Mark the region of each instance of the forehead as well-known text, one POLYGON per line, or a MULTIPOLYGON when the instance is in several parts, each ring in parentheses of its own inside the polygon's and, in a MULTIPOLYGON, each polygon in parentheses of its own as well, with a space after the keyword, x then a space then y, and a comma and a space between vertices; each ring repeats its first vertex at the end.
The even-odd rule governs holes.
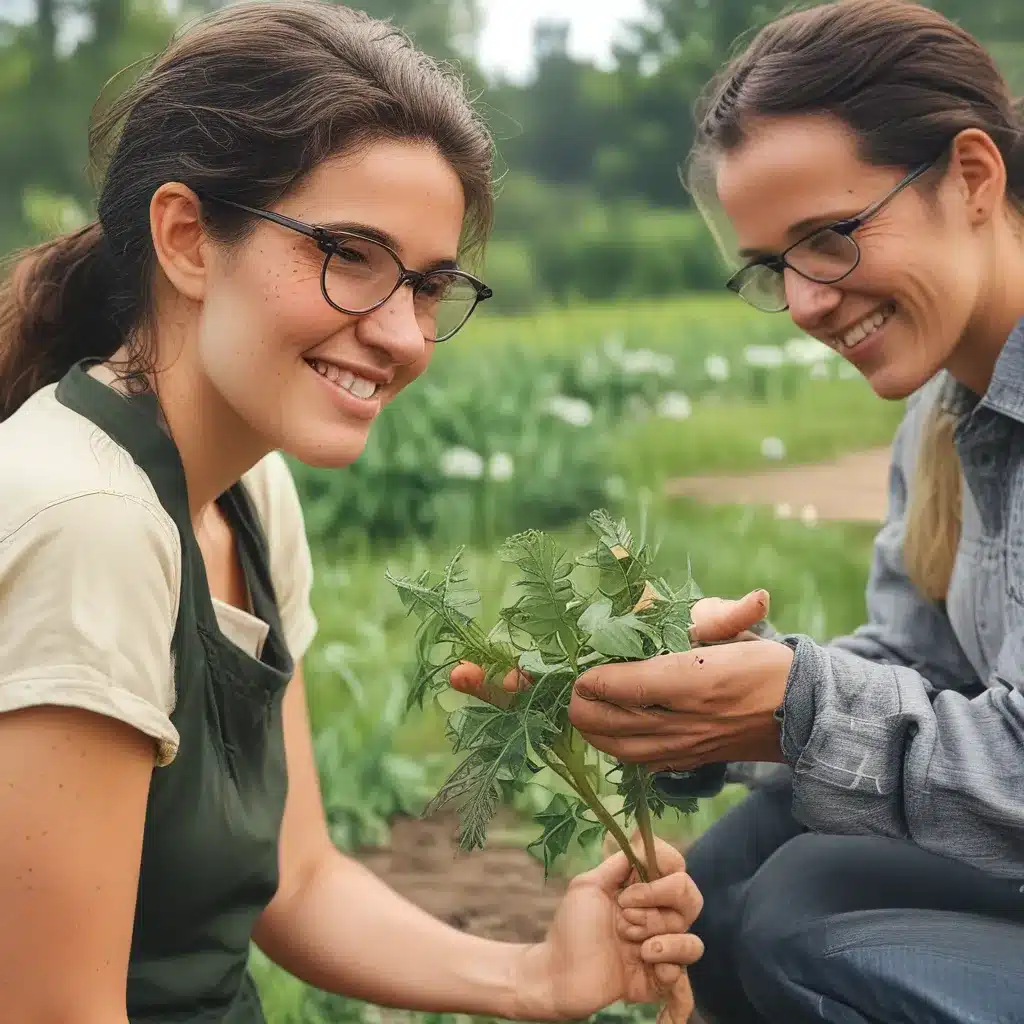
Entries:
POLYGON ((742 145, 722 156, 716 170, 716 192, 741 249, 775 249, 792 238, 804 222, 852 215, 875 200, 880 183, 888 182, 888 172, 866 163, 858 156, 855 136, 843 124, 825 115, 804 115, 796 117, 763 118, 751 124, 742 145))
POLYGON ((317 167, 289 200, 290 213, 310 222, 322 224, 356 222, 371 226, 394 237, 401 249, 424 255, 424 248, 447 250, 431 255, 452 256, 456 250, 465 212, 464 194, 458 174, 432 144, 400 140, 386 140, 372 143, 355 152, 330 159, 317 167))

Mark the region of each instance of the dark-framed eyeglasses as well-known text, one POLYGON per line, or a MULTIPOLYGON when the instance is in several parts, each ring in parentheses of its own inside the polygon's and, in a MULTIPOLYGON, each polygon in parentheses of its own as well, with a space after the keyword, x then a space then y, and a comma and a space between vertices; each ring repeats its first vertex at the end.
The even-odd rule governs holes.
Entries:
POLYGON ((934 165, 935 159, 915 168, 881 199, 874 203, 858 215, 814 230, 779 254, 761 257, 741 268, 726 283, 726 287, 762 312, 781 312, 788 309, 784 273, 787 268, 814 283, 835 284, 853 272, 861 261, 861 251, 853 234, 934 165))
POLYGON ((381 241, 355 232, 333 231, 286 216, 215 196, 203 196, 207 200, 237 209, 301 234, 313 240, 324 255, 320 278, 322 297, 336 310, 351 315, 365 315, 381 307, 407 282, 413 289, 415 317, 426 341, 436 342, 447 341, 462 328, 480 303, 493 295, 492 289, 475 277, 459 269, 440 269, 424 272, 407 269, 396 252, 381 241))

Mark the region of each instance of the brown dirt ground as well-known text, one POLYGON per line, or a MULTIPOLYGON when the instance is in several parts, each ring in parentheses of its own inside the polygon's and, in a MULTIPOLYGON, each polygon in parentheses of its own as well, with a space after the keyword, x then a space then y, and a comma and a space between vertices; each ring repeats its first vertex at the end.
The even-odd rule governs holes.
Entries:
POLYGON ((669 482, 667 492, 670 496, 693 498, 708 504, 747 504, 771 506, 789 505, 795 517, 807 506, 814 506, 819 520, 879 523, 885 518, 888 470, 890 454, 889 448, 878 448, 862 452, 845 455, 829 461, 811 465, 792 465, 740 475, 713 475, 688 477, 669 482))
POLYGON ((441 814, 424 819, 399 819, 393 823, 390 847, 384 849, 363 851, 358 858, 389 885, 412 902, 455 927, 483 937, 516 942, 532 942, 542 939, 564 890, 564 883, 554 878, 545 882, 542 865, 523 849, 492 844, 483 850, 460 852, 456 837, 457 821, 453 815, 441 814))

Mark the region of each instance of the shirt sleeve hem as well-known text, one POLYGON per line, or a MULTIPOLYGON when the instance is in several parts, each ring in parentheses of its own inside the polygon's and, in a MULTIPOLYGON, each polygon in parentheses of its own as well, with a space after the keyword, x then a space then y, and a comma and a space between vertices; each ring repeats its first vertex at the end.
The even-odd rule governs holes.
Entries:
POLYGON ((297 663, 305 656, 317 634, 319 626, 318 622, 312 610, 307 607, 299 619, 295 622, 290 624, 290 628, 286 628, 286 641, 293 660, 297 663))
POLYGON ((0 713, 47 705, 79 708, 121 721, 137 729, 154 740, 156 744, 155 767, 166 767, 176 758, 180 740, 179 734, 169 717, 147 701, 130 692, 107 683, 84 678, 47 676, 43 677, 16 678, 0 681, 0 713))

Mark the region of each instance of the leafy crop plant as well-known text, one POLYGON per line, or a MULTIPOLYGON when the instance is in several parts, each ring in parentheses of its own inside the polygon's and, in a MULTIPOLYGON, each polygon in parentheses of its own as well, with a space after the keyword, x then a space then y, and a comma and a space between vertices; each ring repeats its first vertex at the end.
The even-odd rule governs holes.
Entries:
MULTIPOLYGON (((690 577, 678 590, 653 573, 654 551, 644 542, 636 544, 627 523, 598 510, 587 519, 598 540, 595 547, 573 558, 544 532, 530 531, 510 537, 501 549, 500 558, 518 567, 517 601, 501 610, 494 627, 486 628, 472 615, 480 600, 460 565, 461 548, 439 575, 428 571, 414 580, 387 574, 407 609, 419 618, 416 677, 409 696, 409 707, 422 706, 425 696, 446 690, 452 668, 464 660, 481 666, 486 676, 478 700, 459 708, 448 717, 448 731, 455 753, 465 755, 425 811, 430 813, 453 801, 459 808, 461 848, 483 848, 488 826, 501 803, 533 783, 537 773, 548 767, 566 782, 574 795, 556 793, 537 818, 544 831, 536 842, 547 873, 576 837, 581 846, 606 831, 614 837, 642 881, 657 876, 651 817, 660 817, 667 807, 653 787, 651 774, 643 766, 618 764, 588 744, 569 722, 568 710, 575 680, 585 671, 601 664, 644 659, 690 649, 691 607, 700 595, 690 577), (634 852, 625 829, 632 819, 643 838, 643 860, 634 852), (506 691, 501 680, 517 668, 529 682, 515 692, 506 691), (622 797, 622 809, 614 814, 601 799, 610 792, 622 797)), ((694 800, 681 811, 696 809, 694 800)))

